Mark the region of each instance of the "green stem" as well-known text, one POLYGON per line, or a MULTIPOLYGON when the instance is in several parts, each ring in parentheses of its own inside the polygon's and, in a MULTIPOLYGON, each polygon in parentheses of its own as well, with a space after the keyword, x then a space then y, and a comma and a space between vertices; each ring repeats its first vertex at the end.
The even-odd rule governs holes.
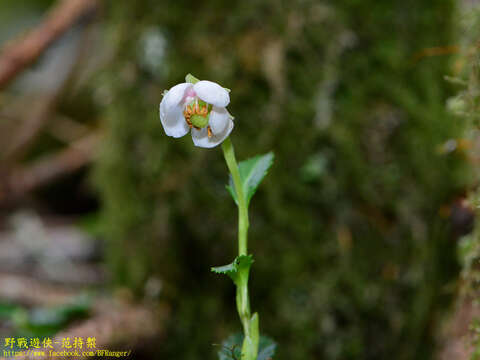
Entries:
MULTIPOLYGON (((244 276, 240 276, 240 280, 236 283, 237 289, 236 301, 238 313, 244 329, 244 342, 242 348, 242 360, 257 360, 259 338, 258 329, 258 315, 251 316, 248 289, 248 285, 249 271, 244 276)), ((238 215, 238 249, 239 255, 247 255, 248 233, 249 222, 248 215, 248 206, 244 194, 238 166, 235 155, 233 146, 229 137, 222 143, 225 160, 231 174, 237 197, 238 215)))
POLYGON ((248 207, 243 191, 238 165, 236 160, 233 146, 229 137, 222 143, 222 147, 227 165, 232 177, 237 197, 237 203, 239 211, 238 214, 238 227, 239 255, 247 255, 247 236, 249 224, 248 213, 248 207))

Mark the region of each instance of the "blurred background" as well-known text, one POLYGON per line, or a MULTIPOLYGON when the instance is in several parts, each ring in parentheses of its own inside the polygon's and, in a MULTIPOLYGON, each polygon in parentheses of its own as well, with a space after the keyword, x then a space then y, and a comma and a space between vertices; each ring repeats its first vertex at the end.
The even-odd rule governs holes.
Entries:
POLYGON ((131 359, 217 359, 218 343, 239 329, 231 281, 211 273, 210 267, 231 262, 236 253, 236 208, 225 189, 227 171, 220 149, 195 149, 189 136, 177 140, 164 135, 157 108, 163 91, 182 81, 187 73, 217 82, 232 90, 229 110, 236 118, 232 137, 239 159, 274 150, 277 160, 251 204, 250 251, 256 256, 250 283, 253 309, 261 315, 261 330, 279 343, 276 360, 477 359, 480 355, 480 312, 477 308, 480 244, 474 225, 477 199, 479 93, 477 37, 480 33, 478 1, 454 0, 264 0, 222 1, 4 0, 0 1, 0 285, 0 336, 95 336, 103 348, 133 349, 131 359))

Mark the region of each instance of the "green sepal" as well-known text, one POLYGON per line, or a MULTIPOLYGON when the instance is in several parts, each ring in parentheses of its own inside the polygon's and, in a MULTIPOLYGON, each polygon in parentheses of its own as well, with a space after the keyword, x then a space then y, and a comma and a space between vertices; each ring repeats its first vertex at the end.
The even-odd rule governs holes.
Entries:
POLYGON ((241 255, 237 256, 233 262, 227 265, 216 267, 212 267, 210 271, 220 274, 224 274, 229 276, 233 281, 236 285, 243 277, 244 279, 246 274, 247 276, 250 268, 254 261, 253 259, 253 255, 241 255))
POLYGON ((194 84, 200 81, 199 79, 193 76, 193 75, 189 73, 189 74, 186 75, 185 80, 187 83, 191 83, 194 84))
POLYGON ((250 319, 248 323, 249 331, 249 336, 245 337, 242 346, 242 354, 243 358, 247 359, 258 360, 259 336, 259 320, 258 313, 254 313, 250 319))
MULTIPOLYGON (((252 157, 239 163, 239 172, 246 203, 248 204, 255 193, 258 187, 272 165, 274 160, 274 152, 269 152, 269 153, 252 157)), ((237 205, 238 201, 232 177, 230 175, 229 183, 227 189, 237 205)))
MULTIPOLYGON (((200 80, 191 74, 190 73, 186 75, 185 80, 188 83, 196 84, 196 83, 200 81, 200 80)), ((223 88, 228 92, 231 92, 231 89, 227 88, 223 88)))

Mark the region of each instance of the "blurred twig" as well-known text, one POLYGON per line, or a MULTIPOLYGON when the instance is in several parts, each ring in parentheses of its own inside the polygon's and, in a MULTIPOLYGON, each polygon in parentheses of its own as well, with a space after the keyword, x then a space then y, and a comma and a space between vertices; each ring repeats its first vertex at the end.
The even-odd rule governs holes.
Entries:
MULTIPOLYGON (((43 100, 34 107, 33 111, 29 111, 27 119, 19 124, 18 128, 10 138, 8 144, 2 155, 5 163, 11 163, 21 158, 44 127, 51 117, 57 106, 59 99, 64 92, 72 78, 78 65, 83 57, 79 55, 67 75, 59 79, 59 85, 56 90, 43 96, 43 100)), ((96 0, 64 0, 52 13, 49 19, 55 16, 62 17, 67 17, 71 19, 69 25, 73 25, 76 19, 89 10, 93 10, 96 0)), ((9 58, 7 47, 3 53, 0 53, 0 89, 2 86, 2 56, 9 58)), ((83 31, 81 48, 86 47, 86 40, 88 36, 88 31, 83 31)), ((40 31, 41 27, 34 31, 40 31)), ((62 34, 58 32, 57 37, 62 34)), ((69 30, 66 26, 64 30, 69 30)), ((46 23, 50 22, 47 18, 46 23)))
MULTIPOLYGON (((34 355, 15 356, 16 359, 33 359, 38 360, 54 358, 49 356, 50 350, 57 351, 74 351, 74 347, 67 349, 62 347, 62 339, 68 338, 72 340, 76 337, 84 339, 95 338, 96 342, 95 349, 85 348, 79 350, 80 355, 83 351, 94 351, 98 349, 114 350, 119 348, 125 351, 129 351, 139 346, 146 345, 158 337, 160 330, 158 321, 167 316, 167 311, 159 312, 146 305, 134 305, 109 297, 100 297, 95 299, 92 308, 92 316, 87 320, 74 324, 53 337, 53 349, 34 349, 38 352, 34 355), (44 355, 38 355, 41 350, 44 350, 44 355)), ((81 292, 44 283, 40 283, 36 280, 15 275, 0 274, 0 298, 29 305, 51 306, 69 302, 81 293, 81 292)), ((83 355, 75 358, 84 358, 83 355)), ((6 358, 0 357, 1 360, 6 358)))
MULTIPOLYGON (((66 350, 72 352, 76 350, 73 347, 69 348, 62 347, 62 340, 68 338, 72 341, 75 338, 81 338, 85 340, 88 338, 95 338, 95 348, 88 348, 84 345, 78 352, 80 356, 75 356, 76 359, 93 358, 89 351, 104 350, 115 350, 128 351, 128 356, 122 356, 125 358, 133 358, 134 349, 142 346, 146 346, 150 343, 158 338, 159 330, 158 317, 153 310, 146 306, 136 305, 116 304, 110 300, 101 302, 95 306, 93 317, 85 321, 75 325, 57 334, 53 339, 53 348, 35 349, 36 354, 20 356, 15 356, 16 359, 22 360, 33 359, 37 360, 50 359, 58 359, 58 355, 54 355, 50 356, 50 350, 57 352, 66 350), (43 349, 44 355, 38 355, 43 349)), ((99 352, 99 358, 103 358, 99 352)), ((0 360, 4 360, 3 356, 0 360)))
POLYGON ((45 100, 33 107, 32 113, 27 120, 20 124, 17 131, 11 136, 10 144, 7 148, 2 156, 3 158, 8 160, 8 162, 12 162, 16 157, 20 157, 43 127, 46 122, 50 117, 52 112, 57 104, 58 93, 59 92, 46 96, 45 100))
POLYGON ((418 52, 413 55, 412 63, 416 63, 420 60, 426 57, 438 56, 455 54, 459 52, 459 47, 456 45, 452 45, 450 46, 445 46, 435 47, 425 48, 418 52))
POLYGON ((474 347, 472 343, 472 335, 470 326, 473 319, 478 318, 480 309, 478 307, 472 300, 473 299, 465 298, 459 301, 455 310, 447 323, 442 335, 439 340, 440 347, 436 358, 439 360, 469 360, 474 350, 474 347))
POLYGON ((56 119, 48 128, 49 134, 56 138, 56 139, 65 143, 70 143, 74 141, 87 135, 91 131, 89 127, 66 116, 61 116, 56 119))
POLYGON ((26 165, 12 170, 6 181, 4 192, 5 192, 5 197, 10 198, 20 195, 32 190, 37 187, 45 184, 60 176, 74 171, 89 163, 92 159, 94 155, 100 140, 100 134, 93 133, 73 143, 66 149, 38 160, 32 165, 26 165))
POLYGON ((31 31, 20 39, 11 42, 4 48, 0 54, 0 89, 9 84, 18 74, 37 59, 50 44, 72 26, 78 20, 82 17, 94 11, 97 6, 97 0, 63 0, 54 8, 46 19, 36 28, 31 31))
POLYGON ((49 306, 62 304, 70 301, 78 296, 79 292, 65 287, 57 286, 28 277, 20 275, 16 275, 7 273, 0 273, 0 299, 10 302, 29 306, 34 305, 38 305, 49 306))

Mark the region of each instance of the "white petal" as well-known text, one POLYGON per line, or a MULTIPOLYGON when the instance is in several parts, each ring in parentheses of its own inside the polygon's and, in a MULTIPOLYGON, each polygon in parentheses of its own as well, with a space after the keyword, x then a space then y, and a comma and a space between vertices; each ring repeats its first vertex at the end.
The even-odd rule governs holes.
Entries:
POLYGON ((170 107, 167 113, 166 108, 165 96, 160 103, 160 117, 164 130, 167 135, 172 137, 177 138, 181 137, 188 133, 189 127, 184 118, 183 113, 183 107, 179 105, 175 107, 170 107))
POLYGON ((209 124, 214 135, 215 134, 219 134, 223 132, 229 123, 230 117, 231 117, 227 110, 225 108, 213 106, 211 113, 210 111, 209 120, 209 124))
POLYGON ((183 106, 182 101, 187 90, 191 88, 192 84, 186 83, 181 83, 171 88, 164 96, 160 104, 160 119, 166 134, 176 138, 181 137, 188 133, 189 128, 183 115, 183 106))
POLYGON ((180 104, 180 103, 184 98, 185 94, 188 89, 192 87, 192 84, 188 83, 182 83, 172 87, 167 93, 162 100, 162 102, 165 102, 165 109, 168 113, 170 107, 175 107, 180 104))
POLYGON ((227 125, 224 130, 220 133, 215 135, 214 133, 210 139, 208 136, 207 128, 203 128, 200 130, 192 129, 192 138, 195 146, 205 148, 211 148, 216 146, 223 142, 229 135, 232 130, 234 125, 232 120, 228 119, 227 125))
POLYGON ((193 87, 193 89, 199 98, 207 103, 220 107, 225 107, 229 104, 230 100, 229 94, 227 90, 216 83, 207 80, 203 80, 196 83, 193 87))

